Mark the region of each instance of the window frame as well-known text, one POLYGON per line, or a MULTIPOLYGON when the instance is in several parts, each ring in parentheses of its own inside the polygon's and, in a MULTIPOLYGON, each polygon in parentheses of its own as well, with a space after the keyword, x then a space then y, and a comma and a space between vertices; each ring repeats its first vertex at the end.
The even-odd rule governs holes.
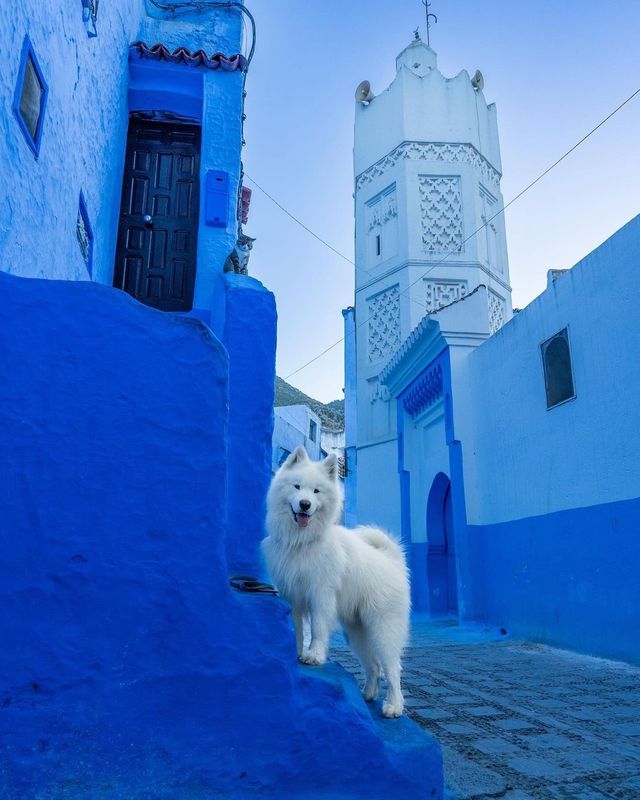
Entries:
POLYGON ((13 111, 23 135, 36 160, 39 155, 49 90, 35 53, 32 43, 28 35, 25 35, 22 48, 13 104, 13 111), (36 128, 35 137, 33 137, 22 115, 20 108, 27 68, 27 62, 31 60, 37 79, 42 89, 42 95, 39 114, 36 128))
POLYGON ((569 332, 569 325, 565 326, 552 335, 548 337, 540 343, 540 349, 543 371, 543 376, 545 392, 546 410, 549 411, 576 399, 577 395, 572 353, 569 332), (566 344, 569 357, 569 367, 571 378, 573 394, 550 405, 549 400, 547 364, 546 355, 548 348, 552 341, 563 334, 566 344))

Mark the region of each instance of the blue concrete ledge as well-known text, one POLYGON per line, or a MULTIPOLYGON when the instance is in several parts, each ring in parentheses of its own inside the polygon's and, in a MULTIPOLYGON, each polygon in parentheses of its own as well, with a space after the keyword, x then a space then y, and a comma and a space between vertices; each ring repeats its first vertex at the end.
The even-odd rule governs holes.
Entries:
MULTIPOLYGON (((412 798, 439 798, 443 797, 442 757, 439 743, 406 715, 398 719, 383 718, 381 699, 369 704, 364 701, 354 677, 340 665, 334 662, 329 662, 321 668, 304 666, 298 666, 304 682, 324 681, 334 696, 343 698, 348 703, 350 713, 362 719, 381 740, 388 763, 386 768, 379 777, 379 796, 385 800, 393 797, 412 798), (386 781, 384 776, 387 769, 389 777, 386 781)), ((377 797, 369 788, 365 791, 358 790, 352 795, 343 795, 350 798, 368 798, 377 797)), ((370 767, 379 770, 381 765, 372 760, 370 767)), ((366 759, 364 752, 360 757, 366 759)))

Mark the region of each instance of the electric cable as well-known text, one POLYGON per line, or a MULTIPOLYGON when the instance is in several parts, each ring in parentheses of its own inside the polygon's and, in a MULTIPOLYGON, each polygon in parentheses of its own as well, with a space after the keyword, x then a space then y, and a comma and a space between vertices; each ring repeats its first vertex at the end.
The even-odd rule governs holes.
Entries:
POLYGON ((355 262, 339 251, 318 235, 290 212, 260 185, 249 175, 245 171, 244 175, 267 197, 288 216, 295 222, 312 236, 323 244, 341 258, 346 261, 357 269, 355 262))
POLYGON ((252 41, 247 60, 247 68, 249 65, 254 55, 256 42, 256 25, 254 17, 244 4, 235 0, 187 0, 187 2, 163 2, 163 0, 148 0, 151 4, 160 10, 169 12, 174 16, 181 16, 199 10, 214 8, 221 8, 236 9, 246 16, 250 21, 252 28, 252 41))

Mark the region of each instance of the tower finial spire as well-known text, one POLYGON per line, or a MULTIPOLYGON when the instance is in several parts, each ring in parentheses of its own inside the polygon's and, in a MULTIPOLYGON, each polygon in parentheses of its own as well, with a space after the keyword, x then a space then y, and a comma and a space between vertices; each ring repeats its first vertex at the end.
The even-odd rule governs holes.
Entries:
POLYGON ((430 30, 431 24, 430 19, 433 19, 436 24, 438 21, 437 16, 429 11, 430 3, 426 0, 422 0, 422 3, 425 8, 426 20, 426 34, 427 46, 430 47, 430 30))

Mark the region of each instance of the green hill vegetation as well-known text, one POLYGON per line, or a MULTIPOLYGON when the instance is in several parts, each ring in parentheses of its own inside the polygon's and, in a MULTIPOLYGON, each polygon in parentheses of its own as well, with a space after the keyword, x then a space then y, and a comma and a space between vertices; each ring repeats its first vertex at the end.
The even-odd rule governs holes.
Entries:
POLYGON ((276 376, 275 389, 275 406, 296 405, 305 405, 312 409, 319 417, 324 428, 335 431, 344 430, 344 399, 337 399, 326 404, 312 398, 280 378, 276 376))

